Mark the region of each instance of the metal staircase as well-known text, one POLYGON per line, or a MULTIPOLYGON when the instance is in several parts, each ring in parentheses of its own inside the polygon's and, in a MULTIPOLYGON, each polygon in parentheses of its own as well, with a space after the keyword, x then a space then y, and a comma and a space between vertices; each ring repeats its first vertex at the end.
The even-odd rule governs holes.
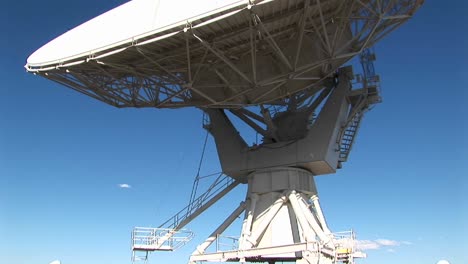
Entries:
POLYGON ((363 75, 356 75, 357 79, 354 85, 360 85, 355 89, 351 90, 348 99, 353 107, 352 108, 349 114, 348 120, 342 128, 341 133, 338 140, 340 153, 339 158, 339 168, 341 168, 341 163, 346 162, 354 142, 363 116, 366 111, 369 110, 372 105, 382 102, 380 94, 380 78, 375 72, 373 61, 376 59, 375 54, 369 49, 364 49, 360 55, 360 60, 363 70, 363 75))
POLYGON ((193 238, 193 234, 190 230, 181 229, 240 183, 224 174, 220 173, 212 184, 207 188, 209 189, 194 199, 192 199, 188 205, 166 221, 157 228, 147 227, 135 227, 132 232, 132 261, 147 261, 149 252, 158 251, 173 251, 189 242, 193 238))
POLYGON ((349 125, 345 128, 340 141, 340 151, 339 162, 343 162, 347 161, 350 152, 354 142, 357 133, 359 128, 362 117, 362 112, 358 112, 352 117, 351 118, 349 125))

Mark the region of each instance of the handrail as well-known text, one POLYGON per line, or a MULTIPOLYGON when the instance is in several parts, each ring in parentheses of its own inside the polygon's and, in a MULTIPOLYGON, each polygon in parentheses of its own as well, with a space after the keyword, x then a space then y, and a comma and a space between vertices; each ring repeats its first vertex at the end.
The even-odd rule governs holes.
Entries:
POLYGON ((214 182, 208 189, 208 190, 200 195, 196 198, 188 205, 182 209, 173 216, 160 225, 159 228, 166 228, 178 230, 184 226, 187 219, 192 218, 192 216, 196 214, 200 214, 202 212, 197 212, 201 209, 205 210, 205 206, 209 203, 211 204, 215 202, 225 194, 240 183, 230 177, 222 173, 221 172, 214 182), (211 200, 216 199, 213 201, 211 200))

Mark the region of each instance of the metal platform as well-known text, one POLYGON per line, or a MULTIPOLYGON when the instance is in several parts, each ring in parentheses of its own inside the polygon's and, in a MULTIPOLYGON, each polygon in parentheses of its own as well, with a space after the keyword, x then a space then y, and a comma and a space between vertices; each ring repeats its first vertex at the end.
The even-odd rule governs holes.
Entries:
POLYGON ((132 249, 135 250, 150 251, 161 250, 168 251, 172 251, 182 246, 193 238, 193 232, 186 230, 182 230, 174 231, 173 229, 140 227, 135 227, 132 233, 132 249))
POLYGON ((132 253, 133 251, 132 260, 134 261, 143 260, 147 261, 148 253, 154 251, 173 251, 179 248, 184 245, 192 239, 194 235, 192 231, 186 230, 177 230, 165 228, 157 228, 139 227, 135 227, 132 232, 132 253))
MULTIPOLYGON (((199 261, 232 261, 236 262, 242 259, 245 259, 245 261, 254 262, 259 259, 259 256, 268 256, 285 254, 290 253, 297 253, 308 252, 308 254, 318 254, 323 253, 323 255, 328 257, 330 263, 354 263, 355 259, 368 257, 367 255, 356 248, 355 234, 352 230, 350 231, 339 232, 331 234, 333 243, 333 247, 324 246, 318 242, 304 242, 286 245, 274 246, 266 248, 254 248, 246 250, 233 249, 229 250, 217 250, 222 247, 216 240, 216 251, 202 256, 192 255, 191 259, 192 263, 199 261)), ((290 261, 290 259, 283 259, 277 256, 276 261, 290 261)))

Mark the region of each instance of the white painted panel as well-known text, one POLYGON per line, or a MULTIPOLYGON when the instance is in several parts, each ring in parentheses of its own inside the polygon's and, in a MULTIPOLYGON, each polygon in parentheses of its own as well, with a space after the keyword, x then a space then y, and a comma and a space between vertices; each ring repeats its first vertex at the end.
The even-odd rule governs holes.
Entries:
POLYGON ((40 65, 72 58, 79 55, 86 55, 98 49, 120 43, 129 42, 134 37, 153 31, 156 33, 159 29, 166 28, 171 25, 184 24, 190 18, 213 12, 215 10, 220 11, 235 3, 241 3, 247 1, 231 0, 133 0, 115 8, 105 13, 82 24, 54 39, 36 51, 27 59, 27 63, 31 65, 40 65))

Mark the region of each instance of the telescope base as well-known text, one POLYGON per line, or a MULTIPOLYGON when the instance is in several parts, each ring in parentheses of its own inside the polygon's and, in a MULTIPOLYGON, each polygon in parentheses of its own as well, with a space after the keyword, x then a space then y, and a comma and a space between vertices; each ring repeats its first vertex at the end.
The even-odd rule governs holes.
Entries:
POLYGON ((249 187, 247 198, 210 236, 205 242, 198 246, 189 259, 191 264, 201 261, 222 262, 266 262, 270 263, 283 262, 294 262, 302 264, 311 264, 354 263, 354 258, 366 256, 362 253, 354 250, 354 234, 350 231, 346 237, 344 233, 332 234, 328 228, 319 203, 313 175, 306 170, 289 167, 277 167, 250 173, 248 183, 249 187), (217 244, 215 252, 207 253, 207 249, 215 242, 219 244, 219 239, 224 231, 243 212, 245 213, 240 237, 237 241, 237 248, 232 250, 220 251, 217 244))

